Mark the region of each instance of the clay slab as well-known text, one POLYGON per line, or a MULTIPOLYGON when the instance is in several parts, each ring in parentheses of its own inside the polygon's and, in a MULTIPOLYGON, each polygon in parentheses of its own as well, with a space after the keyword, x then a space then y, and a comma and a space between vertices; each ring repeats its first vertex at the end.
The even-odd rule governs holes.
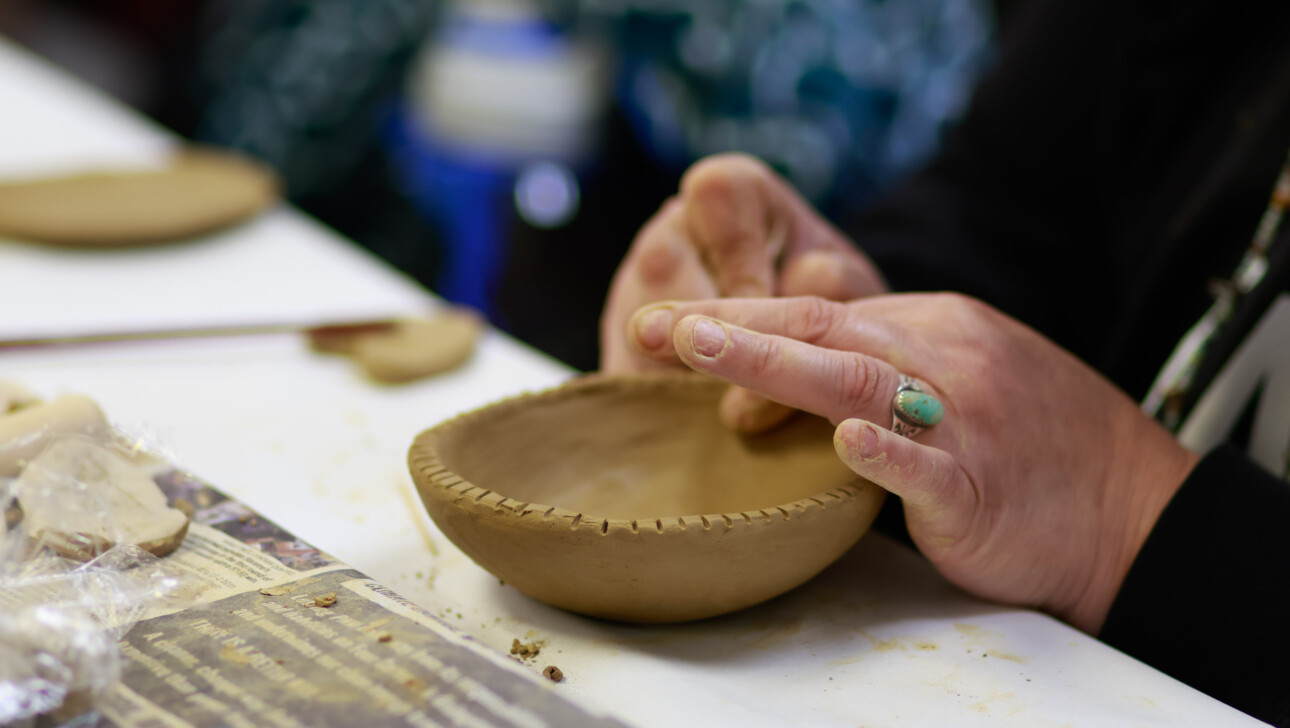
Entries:
POLYGON ((278 179, 272 171, 258 162, 218 150, 192 149, 175 155, 168 167, 156 171, 100 172, 0 184, 0 236, 58 245, 90 247, 128 246, 177 240, 217 230, 252 217, 278 199, 278 179))

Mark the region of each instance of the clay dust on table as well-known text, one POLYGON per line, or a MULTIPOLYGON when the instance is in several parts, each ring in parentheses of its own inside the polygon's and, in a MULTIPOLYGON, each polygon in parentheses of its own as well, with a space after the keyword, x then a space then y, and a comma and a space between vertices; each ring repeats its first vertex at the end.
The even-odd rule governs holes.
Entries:
POLYGON ((537 641, 525 643, 521 642, 518 638, 514 638, 510 650, 510 654, 518 656, 521 660, 527 660, 535 658, 540 654, 541 648, 545 645, 537 641))

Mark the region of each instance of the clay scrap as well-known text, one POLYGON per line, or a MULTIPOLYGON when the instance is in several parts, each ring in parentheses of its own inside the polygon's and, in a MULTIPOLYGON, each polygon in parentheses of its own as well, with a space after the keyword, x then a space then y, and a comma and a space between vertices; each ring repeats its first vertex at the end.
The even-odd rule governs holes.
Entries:
POLYGON ((167 167, 155 170, 96 172, 0 184, 0 236, 57 245, 91 247, 133 246, 177 240, 212 232, 249 219, 278 199, 280 185, 275 173, 261 163, 239 155, 212 149, 188 149, 175 154, 167 167))
POLYGON ((0 415, 8 414, 37 403, 40 399, 19 383, 8 380, 0 379, 0 415))
POLYGON ((16 477, 25 463, 35 457, 51 442, 60 437, 70 435, 91 435, 108 431, 108 423, 103 413, 94 401, 82 395, 67 395, 44 403, 34 404, 0 414, 0 477, 16 477))
POLYGON ((510 650, 510 655, 515 655, 524 660, 535 658, 540 654, 541 646, 538 642, 533 642, 523 643, 517 638, 513 640, 510 650))
POLYGON ((340 331, 317 330, 310 333, 310 345, 315 351, 346 356, 353 360, 369 378, 376 382, 392 384, 411 382, 453 370, 464 364, 473 354, 482 325, 479 314, 467 308, 452 308, 425 319, 406 319, 393 322, 390 326, 356 331, 340 331))
POLYGON ((18 503, 23 513, 24 527, 29 535, 68 558, 85 560, 122 543, 134 545, 160 557, 178 548, 187 532, 189 520, 183 513, 168 506, 166 497, 148 473, 103 445, 84 439, 66 438, 53 443, 24 468, 17 482, 18 503))

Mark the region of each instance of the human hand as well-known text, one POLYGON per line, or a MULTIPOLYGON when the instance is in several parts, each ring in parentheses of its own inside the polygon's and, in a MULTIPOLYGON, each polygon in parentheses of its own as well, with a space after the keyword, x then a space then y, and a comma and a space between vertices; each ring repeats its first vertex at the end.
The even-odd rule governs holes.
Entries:
MULTIPOLYGON (((601 369, 608 372, 633 372, 677 365, 638 354, 622 336, 626 321, 639 307, 659 300, 811 295, 839 301, 886 292, 887 286, 871 262, 779 177, 762 163, 746 155, 728 154, 708 158, 694 165, 683 178, 678 196, 669 200, 640 231, 614 277, 601 321, 601 369)), ((736 387, 727 393, 721 404, 721 420, 738 431, 756 432, 780 422, 791 410, 736 387)))
POLYGON ((950 294, 883 296, 842 304, 811 298, 670 302, 643 308, 629 321, 626 337, 641 353, 661 362, 680 362, 784 404, 823 416, 836 423, 835 446, 843 460, 857 473, 901 497, 911 537, 943 575, 965 589, 990 600, 1042 609, 1096 635, 1137 553, 1167 503, 1198 459, 1100 375, 1032 330, 977 301, 950 294), (944 406, 944 420, 908 440, 888 430, 900 372, 918 378, 944 406))

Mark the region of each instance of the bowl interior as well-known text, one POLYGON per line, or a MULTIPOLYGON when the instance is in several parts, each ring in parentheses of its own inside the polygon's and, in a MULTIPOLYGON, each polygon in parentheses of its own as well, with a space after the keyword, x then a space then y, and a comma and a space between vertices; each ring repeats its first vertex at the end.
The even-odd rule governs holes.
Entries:
POLYGON ((800 414, 769 434, 747 438, 730 432, 717 420, 717 405, 725 385, 694 378, 635 383, 608 379, 585 386, 520 400, 484 412, 444 431, 437 451, 444 466, 472 484, 522 502, 548 505, 609 519, 650 519, 673 516, 755 512, 807 498, 856 480, 856 475, 843 465, 832 447, 833 427, 823 419, 800 414))

